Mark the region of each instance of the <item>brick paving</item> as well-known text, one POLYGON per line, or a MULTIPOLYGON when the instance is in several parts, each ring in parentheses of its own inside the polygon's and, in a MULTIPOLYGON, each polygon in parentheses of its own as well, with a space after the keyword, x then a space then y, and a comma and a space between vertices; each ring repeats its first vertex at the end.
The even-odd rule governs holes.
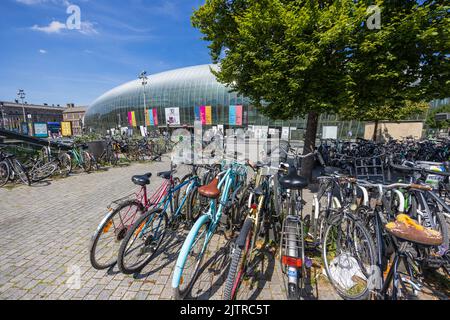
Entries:
MULTIPOLYGON (((117 267, 99 272, 90 266, 88 250, 90 239, 98 225, 107 212, 106 207, 114 200, 127 195, 138 189, 131 182, 132 175, 150 172, 166 171, 169 167, 168 158, 161 163, 139 164, 111 169, 90 174, 80 173, 65 179, 51 181, 30 187, 21 186, 11 189, 0 189, 0 299, 17 300, 41 299, 78 300, 143 300, 172 299, 171 279, 173 267, 186 233, 181 231, 166 240, 165 247, 139 275, 128 276, 119 273, 117 267), (80 279, 79 287, 73 280, 80 279)), ((192 293, 193 299, 221 299, 228 263, 228 256, 222 248, 227 241, 223 235, 216 235, 213 239, 203 267, 204 271, 198 281, 192 293)), ((285 299, 284 287, 278 263, 269 254, 264 260, 264 274, 253 287, 249 288, 252 292, 252 299, 285 299)), ((337 296, 323 278, 319 277, 310 294, 310 299, 337 299, 337 296)), ((159 185, 160 179, 153 175, 151 189, 159 185)))

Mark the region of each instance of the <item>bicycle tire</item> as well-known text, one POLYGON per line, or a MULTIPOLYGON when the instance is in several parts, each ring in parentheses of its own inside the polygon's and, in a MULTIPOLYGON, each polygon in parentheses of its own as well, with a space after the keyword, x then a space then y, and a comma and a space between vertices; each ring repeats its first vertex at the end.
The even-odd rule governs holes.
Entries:
POLYGON ((0 161, 0 187, 2 187, 6 185, 8 183, 10 175, 10 169, 8 164, 6 161, 2 161, 1 163, 0 161))
MULTIPOLYGON (((372 237, 368 229, 357 219, 350 214, 346 214, 345 216, 339 216, 332 221, 328 221, 324 235, 322 247, 322 258, 324 262, 324 267, 329 281, 337 293, 345 300, 365 300, 369 299, 370 295, 370 291, 367 285, 361 293, 353 295, 349 295, 341 289, 337 283, 333 278, 331 274, 330 268, 327 257, 328 250, 327 249, 327 241, 328 237, 331 233, 333 227, 337 226, 341 226, 343 218, 349 219, 353 223, 354 223, 363 235, 364 235, 366 243, 370 253, 370 258, 369 267, 378 266, 377 261, 375 245, 372 237)), ((358 263, 361 267, 361 264, 358 260, 358 263)), ((371 279, 366 279, 369 281, 371 279)))
POLYGON ((28 184, 26 185, 31 186, 31 180, 30 180, 28 172, 20 161, 16 159, 14 159, 14 160, 12 163, 12 169, 17 175, 23 184, 28 184))
POLYGON ((179 271, 180 281, 176 284, 177 278, 177 272, 174 272, 174 277, 172 282, 172 286, 174 291, 174 300, 181 300, 185 299, 192 289, 199 275, 199 270, 204 258, 204 253, 198 255, 193 264, 194 268, 192 274, 186 282, 183 276, 184 273, 185 275, 187 259, 191 253, 194 257, 195 256, 192 252, 195 247, 191 245, 198 242, 203 246, 202 238, 207 236, 206 232, 209 228, 210 222, 208 216, 203 216, 199 219, 191 230, 182 247, 181 253, 186 252, 186 259, 183 266, 180 266, 180 258, 183 259, 180 253, 175 266, 175 271, 179 271), (187 283, 186 287, 181 288, 179 286, 185 283, 187 283), (205 230, 201 231, 203 227, 205 230))
POLYGON ((57 164, 55 163, 48 163, 41 166, 32 169, 29 174, 30 178, 33 183, 39 182, 51 177, 58 168, 57 164))
MULTIPOLYGON (((119 250, 117 263, 120 271, 125 274, 132 274, 140 272, 153 258, 158 250, 165 236, 169 221, 166 213, 160 209, 154 209, 141 216, 133 225, 128 231, 120 246, 119 250), (151 218, 153 222, 157 220, 159 216, 165 226, 165 228, 151 254, 138 264, 133 266, 129 266, 125 265, 124 260, 129 243, 134 234, 137 237, 142 231, 143 227, 145 227, 147 223, 147 219, 151 218)), ((148 239, 147 238, 143 243, 147 246, 151 245, 146 243, 148 239)))
MULTIPOLYGON (((114 261, 105 263, 99 261, 96 256, 96 252, 97 246, 101 236, 105 233, 104 231, 107 226, 111 223, 116 215, 121 212, 124 208, 129 207, 135 206, 137 209, 137 213, 141 216, 143 212, 144 208, 142 204, 135 200, 131 200, 133 201, 128 201, 121 204, 110 214, 102 221, 91 239, 90 248, 90 260, 91 264, 95 269, 100 270, 108 269, 117 263, 117 257, 118 249, 117 252, 114 256, 115 256, 114 261)), ((124 229, 118 232, 116 239, 122 241, 121 237, 125 237, 128 230, 128 227, 126 230, 124 229)), ((131 225, 135 222, 133 221, 131 225)))
POLYGON ((92 165, 91 158, 88 152, 84 151, 81 153, 82 163, 82 167, 86 173, 90 173, 91 169, 92 169, 92 165))
POLYGON ((231 262, 230 267, 225 284, 223 296, 223 300, 236 300, 236 296, 242 282, 243 277, 245 273, 245 266, 250 252, 249 252, 253 235, 253 224, 254 224, 252 219, 247 219, 244 223, 241 231, 235 243, 235 247, 231 257, 231 262))
POLYGON ((58 158, 60 171, 60 175, 63 177, 67 177, 72 171, 72 160, 69 154, 65 153, 62 153, 58 158))

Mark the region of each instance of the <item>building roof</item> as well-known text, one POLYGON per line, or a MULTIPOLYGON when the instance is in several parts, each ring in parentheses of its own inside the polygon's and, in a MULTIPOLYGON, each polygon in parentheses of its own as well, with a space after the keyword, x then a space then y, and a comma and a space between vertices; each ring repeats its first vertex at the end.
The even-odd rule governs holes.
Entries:
MULTIPOLYGON (((31 104, 24 104, 24 107, 27 109, 35 109, 53 111, 62 112, 64 111, 64 107, 58 106, 54 106, 31 104)), ((3 103, 4 107, 15 108, 22 108, 22 103, 8 102, 1 101, 0 103, 3 103)))
POLYGON ((75 113, 86 112, 87 110, 87 108, 85 107, 75 107, 73 108, 68 108, 64 109, 63 113, 75 113))

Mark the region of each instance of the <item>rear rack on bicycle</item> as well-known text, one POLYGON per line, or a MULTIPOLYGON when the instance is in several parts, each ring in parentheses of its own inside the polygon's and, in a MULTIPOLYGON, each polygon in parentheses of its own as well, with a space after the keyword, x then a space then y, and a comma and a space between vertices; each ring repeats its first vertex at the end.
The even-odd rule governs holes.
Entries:
MULTIPOLYGON (((284 222, 281 235, 280 250, 280 259, 284 259, 282 257, 299 258, 302 265, 304 262, 304 225, 300 217, 294 216, 287 216, 284 222)), ((287 275, 288 266, 282 264, 282 272, 287 275)), ((300 269, 301 265, 298 266, 300 269)))
POLYGON ((384 164, 384 155, 378 155, 378 156, 362 158, 355 158, 353 159, 355 170, 355 176, 359 179, 370 181, 375 181, 385 183, 384 164))

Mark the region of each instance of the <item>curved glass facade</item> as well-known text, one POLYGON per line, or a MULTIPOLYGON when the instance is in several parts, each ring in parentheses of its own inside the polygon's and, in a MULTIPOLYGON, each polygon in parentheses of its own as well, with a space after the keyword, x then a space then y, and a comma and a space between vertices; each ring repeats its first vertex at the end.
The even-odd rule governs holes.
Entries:
MULTIPOLYGON (((138 127, 144 124, 145 109, 154 109, 158 122, 157 127, 166 128, 166 109, 179 108, 179 120, 177 125, 171 125, 172 128, 185 126, 192 127, 196 118, 198 119, 198 109, 202 106, 211 106, 208 121, 209 126, 224 125, 225 129, 236 127, 259 126, 268 126, 272 128, 291 127, 298 129, 296 136, 301 139, 301 133, 306 127, 306 121, 300 118, 289 121, 275 121, 267 118, 258 113, 248 99, 228 90, 223 84, 219 83, 211 72, 211 69, 217 70, 217 65, 200 65, 168 71, 149 76, 145 90, 145 105, 144 101, 144 87, 139 79, 129 82, 111 90, 95 100, 88 110, 85 117, 85 127, 96 132, 104 133, 111 128, 126 127, 138 127), (242 106, 242 126, 230 125, 230 106, 242 106), (135 116, 131 124, 129 124, 129 112, 134 112, 135 116)), ((354 137, 364 137, 364 123, 357 121, 340 121, 337 115, 322 115, 318 131, 320 136, 323 126, 338 126, 338 137, 342 138, 347 136, 348 132, 352 131, 354 137)))
MULTIPOLYGON (((146 99, 145 104, 146 109, 157 109, 158 127, 166 127, 166 108, 179 108, 180 126, 193 126, 195 118, 195 109, 201 106, 211 106, 211 125, 229 125, 229 118, 230 106, 237 105, 243 105, 242 120, 242 126, 253 125, 274 125, 274 123, 257 112, 248 99, 228 90, 224 85, 216 81, 215 76, 211 73, 210 68, 217 69, 217 65, 202 65, 173 70, 149 76, 145 90, 146 99)), ((128 113, 134 111, 137 126, 144 125, 144 87, 141 80, 137 79, 111 90, 100 97, 89 107, 85 119, 86 128, 91 128, 97 131, 103 131, 120 126, 128 126, 128 113)), ((284 122, 280 121, 276 124, 282 126, 284 122)), ((286 121, 285 126, 290 124, 286 121)))

